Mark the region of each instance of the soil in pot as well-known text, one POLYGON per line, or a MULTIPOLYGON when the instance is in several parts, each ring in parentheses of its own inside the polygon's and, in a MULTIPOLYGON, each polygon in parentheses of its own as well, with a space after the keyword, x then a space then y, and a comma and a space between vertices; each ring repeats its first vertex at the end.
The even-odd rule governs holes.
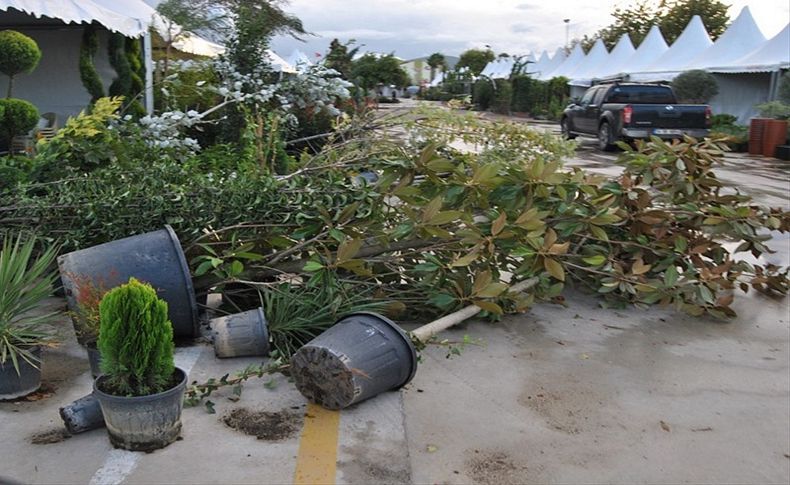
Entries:
POLYGON ((153 395, 128 397, 109 394, 106 390, 106 376, 100 376, 94 383, 94 394, 99 401, 111 443, 117 448, 135 451, 151 451, 165 447, 178 439, 181 429, 180 417, 183 405, 183 398, 187 381, 187 374, 177 367, 174 376, 174 385, 167 390, 153 395))

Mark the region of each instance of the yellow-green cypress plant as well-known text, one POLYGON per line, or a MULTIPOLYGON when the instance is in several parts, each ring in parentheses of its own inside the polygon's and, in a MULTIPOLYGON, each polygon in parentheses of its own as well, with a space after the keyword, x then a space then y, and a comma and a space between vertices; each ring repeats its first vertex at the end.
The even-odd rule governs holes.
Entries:
POLYGON ((172 380, 175 369, 173 355, 174 346, 172 325, 167 316, 168 307, 166 302, 158 298, 154 288, 131 277, 128 283, 109 291, 102 299, 99 306, 100 318, 100 331, 98 343, 102 361, 101 370, 107 377, 102 390, 111 394, 127 396, 140 396, 154 394, 172 387, 172 380))

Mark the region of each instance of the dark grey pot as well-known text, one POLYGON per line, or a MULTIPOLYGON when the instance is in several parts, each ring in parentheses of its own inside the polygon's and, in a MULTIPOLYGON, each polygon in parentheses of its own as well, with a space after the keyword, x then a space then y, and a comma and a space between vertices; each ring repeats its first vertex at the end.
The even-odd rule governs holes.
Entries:
POLYGON ((92 376, 95 380, 101 373, 100 367, 101 359, 101 355, 97 347, 95 341, 86 345, 86 348, 92 376))
POLYGON ((213 319, 210 323, 214 336, 214 347, 216 356, 221 358, 251 356, 265 356, 269 354, 269 338, 266 320, 262 308, 257 309, 213 319))
POLYGON ((361 312, 346 316, 320 335, 299 349, 291 358, 291 374, 299 391, 309 400, 329 409, 341 409, 389 390, 397 389, 406 384, 414 377, 417 367, 416 351, 408 335, 396 324, 382 315, 366 312, 361 312))
POLYGON ((18 360, 19 372, 18 374, 9 356, 4 364, 0 364, 0 401, 16 399, 27 395, 39 389, 41 381, 41 347, 35 347, 29 350, 38 360, 38 367, 32 365, 20 357, 18 360))
POLYGON ((150 451, 162 448, 172 443, 179 437, 181 429, 180 417, 183 405, 183 398, 187 381, 187 375, 183 370, 176 368, 176 374, 179 384, 168 390, 154 395, 129 397, 115 396, 104 392, 100 389, 107 376, 101 375, 94 383, 94 396, 98 399, 111 442, 115 447, 135 451, 150 451))
POLYGON ((100 428, 104 426, 104 419, 99 402, 92 393, 73 402, 66 406, 59 408, 59 413, 63 421, 66 428, 70 434, 76 434, 95 429, 100 428))

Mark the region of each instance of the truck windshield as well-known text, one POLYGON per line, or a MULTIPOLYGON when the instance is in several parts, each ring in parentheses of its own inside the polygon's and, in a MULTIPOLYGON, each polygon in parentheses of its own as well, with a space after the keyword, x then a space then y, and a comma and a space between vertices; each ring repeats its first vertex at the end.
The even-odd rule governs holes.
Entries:
POLYGON ((637 85, 626 85, 622 86, 616 86, 612 88, 608 96, 608 102, 613 103, 655 104, 675 104, 675 98, 670 88, 663 86, 637 85))

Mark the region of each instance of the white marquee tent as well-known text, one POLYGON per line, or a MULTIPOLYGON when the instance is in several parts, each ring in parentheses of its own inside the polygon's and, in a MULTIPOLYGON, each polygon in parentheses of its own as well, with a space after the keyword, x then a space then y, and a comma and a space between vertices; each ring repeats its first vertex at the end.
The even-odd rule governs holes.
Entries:
POLYGON ((301 68, 313 66, 313 63, 305 53, 298 49, 294 49, 290 56, 285 61, 291 66, 292 66, 298 70, 301 68))
POLYGON ((634 55, 635 50, 628 34, 623 34, 604 62, 591 67, 582 78, 582 74, 577 74, 570 82, 571 86, 580 87, 590 87, 593 78, 599 78, 601 73, 612 72, 620 72, 627 69, 627 61, 634 55))
POLYGON ((550 79, 548 78, 544 78, 545 75, 549 75, 554 71, 566 60, 567 56, 565 49, 561 47, 556 49, 554 54, 545 64, 540 66, 540 69, 533 69, 537 74, 534 76, 539 79, 550 79))
POLYGON ((690 68, 703 69, 718 66, 726 66, 745 56, 764 44, 766 39, 754 20, 748 7, 744 7, 738 16, 721 36, 707 49, 686 65, 690 68))
POLYGON ((589 83, 577 83, 573 80, 577 79, 582 80, 588 80, 593 77, 598 70, 603 66, 608 65, 609 54, 602 40, 598 39, 590 50, 585 58, 570 72, 565 76, 572 80, 570 83, 571 87, 571 97, 579 96, 585 90, 589 83))
POLYGON ((790 23, 782 31, 772 38, 768 40, 752 52, 726 65, 708 68, 712 72, 734 72, 738 73, 747 72, 774 72, 782 69, 786 69, 790 68, 790 23))
POLYGON ((526 73, 540 73, 544 66, 545 66, 550 62, 550 58, 547 51, 545 49, 536 61, 532 64, 528 64, 526 67, 526 73))
POLYGON ((674 43, 665 52, 646 68, 644 73, 632 74, 630 79, 637 82, 646 81, 670 81, 682 71, 687 70, 686 66, 695 58, 713 45, 700 17, 695 15, 674 43))
POLYGON ((548 80, 554 77, 563 76, 567 76, 568 73, 576 69, 576 66, 585 58, 585 54, 580 44, 577 44, 571 52, 558 67, 550 71, 547 71, 538 78, 542 80, 548 80))

